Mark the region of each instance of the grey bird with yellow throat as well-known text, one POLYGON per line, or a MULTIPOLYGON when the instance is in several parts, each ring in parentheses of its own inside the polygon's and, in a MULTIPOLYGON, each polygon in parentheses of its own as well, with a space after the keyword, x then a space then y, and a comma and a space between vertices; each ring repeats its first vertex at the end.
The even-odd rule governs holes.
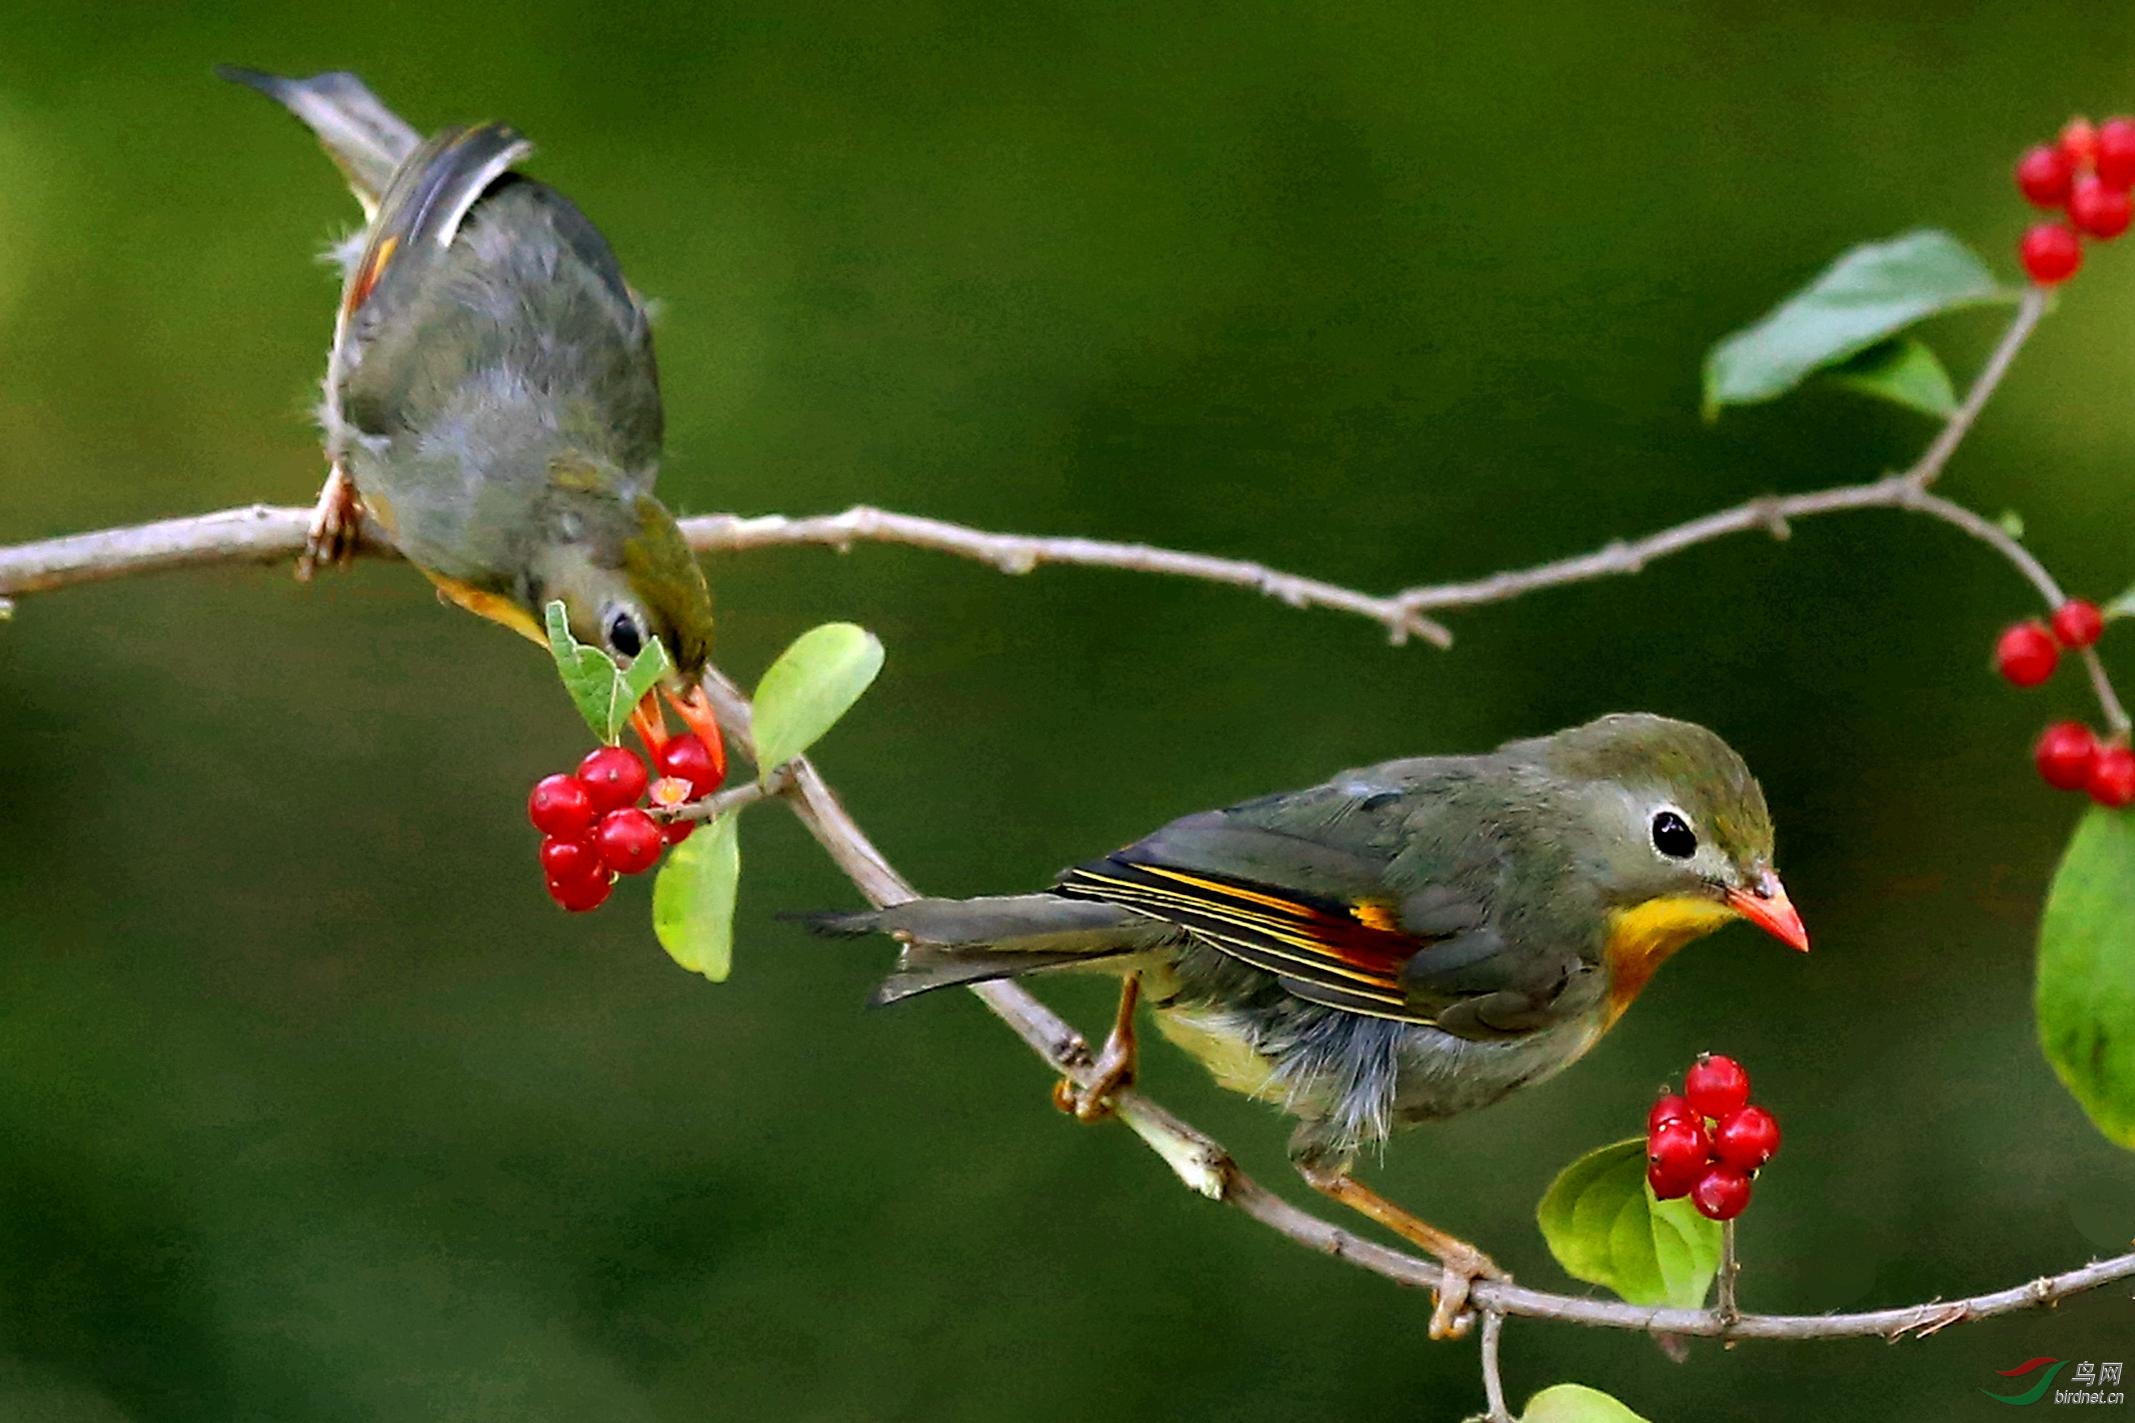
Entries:
POLYGON ((1501 1273, 1482 1251, 1375 1194, 1351 1175, 1357 1155, 1398 1127, 1469 1112, 1564 1069, 1598 1042, 1670 953, 1738 918, 1802 950, 1805 929, 1773 869, 1773 829, 1762 792, 1740 757, 1710 730, 1658 716, 1625 713, 1479 755, 1403 759, 1344 772, 1321 784, 1179 819, 1134 844, 1066 871, 1043 893, 961 900, 921 899, 875 911, 807 916, 820 932, 892 934, 904 943, 897 969, 874 995, 885 1004, 945 986, 1079 967, 1123 975, 1121 1005, 1092 1091, 1062 1090, 1059 1100, 1086 1121, 1103 1115, 1105 1094, 1133 1078, 1136 1001, 1147 998, 1160 1030, 1232 1089, 1275 1103, 1299 1120, 1290 1153, 1304 1180, 1434 1254, 1449 1270, 1431 1325, 1434 1338, 1462 1330, 1468 1281, 1501 1273))

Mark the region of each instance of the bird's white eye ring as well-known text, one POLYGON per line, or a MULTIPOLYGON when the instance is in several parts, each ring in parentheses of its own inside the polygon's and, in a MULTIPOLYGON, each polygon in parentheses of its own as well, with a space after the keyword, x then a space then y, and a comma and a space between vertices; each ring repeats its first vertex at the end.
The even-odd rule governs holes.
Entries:
POLYGON ((1676 860, 1688 860, 1697 853, 1698 839, 1685 817, 1672 807, 1664 807, 1654 814, 1650 827, 1652 843, 1656 851, 1665 857, 1676 860))
POLYGON ((609 610, 604 619, 603 638, 610 651, 624 658, 636 658, 645 647, 646 637, 641 621, 627 608, 617 607, 609 610))

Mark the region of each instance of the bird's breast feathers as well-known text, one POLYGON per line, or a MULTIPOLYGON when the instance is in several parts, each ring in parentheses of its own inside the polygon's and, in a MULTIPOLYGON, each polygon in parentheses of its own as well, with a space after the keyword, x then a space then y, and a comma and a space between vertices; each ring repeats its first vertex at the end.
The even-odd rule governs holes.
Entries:
POLYGON ((1683 946, 1739 917, 1724 901, 1694 896, 1667 896, 1611 913, 1604 951, 1609 973, 1607 1021, 1612 1024, 1627 1008, 1661 964, 1683 946))

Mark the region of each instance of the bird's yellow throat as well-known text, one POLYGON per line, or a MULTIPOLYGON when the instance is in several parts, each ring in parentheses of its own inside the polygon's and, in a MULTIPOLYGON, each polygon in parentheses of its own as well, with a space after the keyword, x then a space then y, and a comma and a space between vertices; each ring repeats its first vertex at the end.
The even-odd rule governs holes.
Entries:
POLYGON ((1692 896, 1674 896, 1655 899, 1612 915, 1605 953, 1610 970, 1608 1023, 1612 1024, 1629 1005, 1660 965, 1683 946, 1740 916, 1724 901, 1692 896))

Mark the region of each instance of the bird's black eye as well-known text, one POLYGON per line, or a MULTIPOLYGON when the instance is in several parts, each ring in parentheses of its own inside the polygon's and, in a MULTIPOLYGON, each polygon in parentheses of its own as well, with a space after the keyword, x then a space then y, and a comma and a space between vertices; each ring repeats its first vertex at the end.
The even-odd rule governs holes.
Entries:
POLYGON ((635 658, 643 649, 645 642, 644 630, 637 619, 628 609, 614 609, 607 616, 604 629, 604 636, 610 650, 624 658, 635 658))
POLYGON ((1683 817, 1673 810, 1662 810, 1654 816, 1651 825, 1651 835, 1654 848, 1664 856, 1674 859, 1689 859, 1698 849, 1697 837, 1683 817))

